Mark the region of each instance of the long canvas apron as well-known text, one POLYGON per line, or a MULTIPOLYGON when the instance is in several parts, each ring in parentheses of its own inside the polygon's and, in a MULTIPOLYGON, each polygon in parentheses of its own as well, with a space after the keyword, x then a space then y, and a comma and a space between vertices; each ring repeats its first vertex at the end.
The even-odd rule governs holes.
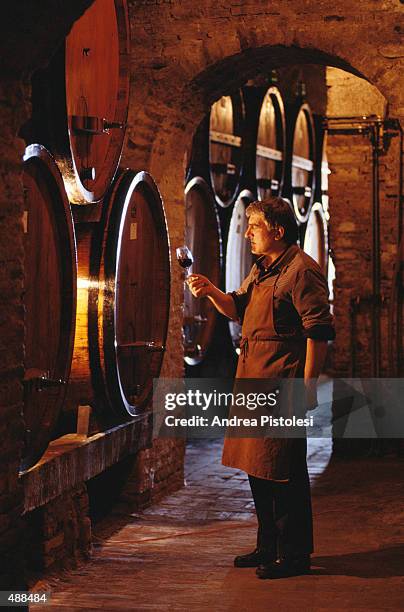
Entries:
MULTIPOLYGON (((255 379, 288 378, 303 377, 306 351, 306 340, 302 338, 292 339, 280 337, 275 330, 274 321, 274 299, 276 299, 276 288, 279 277, 286 271, 285 267, 281 272, 262 281, 255 281, 250 300, 245 312, 242 330, 241 352, 236 373, 236 379, 244 378, 255 379)), ((292 460, 305 459, 306 439, 258 438, 239 438, 225 437, 222 460, 223 465, 243 470, 249 474, 260 478, 278 480, 289 480, 292 460)))

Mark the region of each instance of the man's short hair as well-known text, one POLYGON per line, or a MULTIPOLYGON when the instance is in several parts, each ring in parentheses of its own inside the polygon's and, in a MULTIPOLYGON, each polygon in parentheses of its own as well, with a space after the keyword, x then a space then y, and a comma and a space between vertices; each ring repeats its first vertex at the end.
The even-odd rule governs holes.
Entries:
POLYGON ((284 239, 287 244, 293 244, 297 242, 298 238, 298 227, 293 210, 288 201, 280 197, 273 196, 261 201, 258 200, 253 202, 247 207, 246 212, 247 218, 253 213, 263 213, 266 222, 272 227, 280 226, 284 228, 284 239))

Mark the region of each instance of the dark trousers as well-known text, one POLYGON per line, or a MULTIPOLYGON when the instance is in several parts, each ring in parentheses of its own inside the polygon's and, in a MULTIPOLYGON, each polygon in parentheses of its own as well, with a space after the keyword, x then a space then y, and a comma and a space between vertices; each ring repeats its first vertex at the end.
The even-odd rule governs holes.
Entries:
POLYGON ((289 482, 276 482, 249 475, 249 480, 254 501, 258 523, 257 547, 268 552, 269 556, 276 558, 288 556, 306 555, 313 552, 313 533, 310 488, 306 459, 306 440, 296 440, 296 447, 293 451, 292 456, 291 469, 289 482))

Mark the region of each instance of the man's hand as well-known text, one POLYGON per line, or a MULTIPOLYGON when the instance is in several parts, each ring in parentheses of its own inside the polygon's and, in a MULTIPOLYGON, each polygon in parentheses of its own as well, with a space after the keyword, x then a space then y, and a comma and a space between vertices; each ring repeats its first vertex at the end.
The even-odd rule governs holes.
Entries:
POLYGON ((199 298, 208 296, 212 294, 214 289, 214 286, 209 280, 206 276, 199 274, 192 274, 185 280, 191 292, 194 297, 199 298))
POLYGON ((192 274, 185 280, 193 296, 197 298, 206 297, 210 300, 219 312, 233 320, 237 320, 238 316, 233 298, 231 295, 223 292, 217 287, 205 276, 201 274, 192 274))

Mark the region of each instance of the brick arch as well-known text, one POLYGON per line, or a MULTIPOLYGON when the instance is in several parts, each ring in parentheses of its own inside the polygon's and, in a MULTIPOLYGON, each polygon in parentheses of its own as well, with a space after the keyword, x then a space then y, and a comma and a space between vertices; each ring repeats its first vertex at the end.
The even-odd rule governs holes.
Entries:
POLYGON ((294 45, 289 46, 277 45, 266 45, 255 49, 248 49, 237 55, 225 58, 214 65, 208 67, 194 78, 189 87, 189 94, 191 98, 198 90, 202 90, 202 97, 205 103, 209 106, 223 94, 239 87, 248 80, 261 75, 268 75, 271 70, 289 65, 310 64, 326 66, 334 66, 347 71, 359 77, 368 78, 346 60, 317 49, 309 48, 301 48, 294 45), (223 75, 228 75, 227 79, 223 75))
POLYGON ((187 132, 195 126, 213 100, 243 81, 257 69, 257 63, 267 67, 272 61, 295 63, 304 61, 328 63, 362 76, 379 89, 389 102, 391 115, 404 117, 404 93, 400 85, 404 55, 401 44, 403 33, 402 21, 403 7, 397 0, 386 0, 382 3, 366 0, 359 3, 355 0, 323 0, 313 3, 302 0, 273 0, 269 3, 258 0, 237 3, 224 0, 218 4, 209 0, 175 2, 155 4, 150 0, 129 0, 132 31, 132 70, 135 100, 132 104, 127 159, 158 168, 157 162, 166 146, 168 152, 174 144, 178 151, 181 142, 187 143, 187 132))
POLYGON ((388 80, 383 68, 397 66, 396 62, 384 59, 380 55, 377 62, 363 62, 361 53, 357 54, 353 51, 351 61, 317 48, 280 45, 265 45, 260 47, 244 49, 239 53, 224 57, 213 64, 207 65, 190 79, 180 65, 174 74, 173 67, 170 67, 170 78, 175 80, 176 86, 167 88, 164 80, 156 84, 156 89, 142 100, 142 106, 136 109, 136 121, 140 134, 135 130, 131 129, 127 148, 124 159, 130 164, 135 157, 137 164, 148 166, 160 183, 163 191, 169 199, 173 198, 177 203, 182 200, 181 182, 183 178, 184 167, 180 162, 185 150, 189 150, 194 130, 213 102, 222 96, 238 88, 251 78, 269 74, 270 70, 289 65, 312 64, 337 67, 366 80, 375 86, 383 93, 393 109, 392 101, 397 100, 401 94, 398 77, 392 82, 391 73, 387 70, 388 80), (173 151, 179 152, 176 156, 171 155, 173 151), (145 141, 138 142, 138 136, 145 141))

